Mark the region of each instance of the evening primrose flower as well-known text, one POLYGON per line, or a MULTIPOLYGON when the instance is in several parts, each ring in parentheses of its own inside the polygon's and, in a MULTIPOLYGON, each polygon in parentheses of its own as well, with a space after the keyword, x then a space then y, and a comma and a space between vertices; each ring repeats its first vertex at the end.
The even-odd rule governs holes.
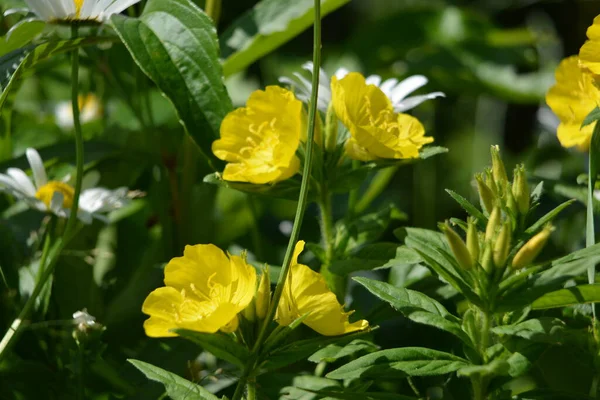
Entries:
POLYGON ((580 128, 585 118, 594 108, 600 104, 600 90, 596 87, 593 75, 579 66, 579 60, 577 56, 572 56, 562 60, 555 73, 557 83, 547 92, 546 101, 548 105, 561 121, 556 132, 562 147, 576 147, 582 151, 588 150, 595 123, 580 128))
POLYGON ((165 286, 152 291, 143 303, 142 312, 151 316, 143 323, 146 334, 151 337, 167 337, 178 336, 172 330, 177 328, 210 333, 219 331, 232 332, 238 328, 238 314, 250 304, 256 291, 256 270, 247 263, 244 257, 231 255, 227 256, 222 250, 211 244, 199 244, 185 247, 183 256, 174 258, 165 267, 165 286))
MULTIPOLYGON (((44 212, 48 212, 63 218, 69 217, 75 190, 70 184, 64 181, 49 180, 42 160, 38 152, 32 148, 27 148, 26 155, 33 174, 33 181, 23 170, 16 168, 9 168, 5 174, 0 173, 0 190, 7 193, 24 202, 31 208, 44 212)), ((91 223, 94 217, 107 222, 105 214, 120 208, 129 202, 128 189, 124 187, 112 190, 99 187, 95 187, 101 176, 95 171, 91 171, 83 177, 77 217, 85 224, 91 223)))
POLYGON ((247 182, 258 184, 275 183, 289 178, 298 172, 301 163, 296 154, 305 125, 302 103, 288 90, 275 86, 268 86, 264 91, 258 90, 252 93, 245 107, 239 108, 228 114, 222 122, 220 132, 221 138, 212 143, 212 151, 219 158, 228 162, 223 173, 223 179, 228 181, 247 182))
POLYGON ((330 291, 322 275, 312 270, 306 265, 298 264, 298 256, 304 250, 305 241, 299 241, 296 245, 289 272, 277 310, 275 319, 280 325, 287 326, 300 317, 306 315, 303 323, 322 335, 333 336, 367 329, 369 325, 366 320, 360 320, 351 324, 348 319, 352 312, 345 312, 339 303, 334 293, 330 291))
MULTIPOLYGON (((415 107, 428 100, 446 96, 443 92, 434 92, 421 95, 409 96, 413 92, 424 86, 428 83, 428 79, 422 75, 414 75, 400 81, 394 78, 384 80, 378 75, 371 75, 366 78, 367 84, 371 84, 379 87, 390 100, 396 112, 405 112, 415 107)), ((292 78, 286 76, 278 78, 280 82, 295 87, 296 95, 301 101, 308 103, 311 96, 311 81, 307 79, 299 73, 295 72, 292 78)), ((319 69, 319 85, 317 106, 319 110, 326 112, 332 98, 330 78, 323 69, 319 69)), ((335 71, 334 76, 338 79, 342 79, 351 72, 342 67, 335 71)), ((313 62, 307 62, 301 66, 312 75, 313 66, 313 62)))
MULTIPOLYGON (((89 94, 85 96, 81 95, 78 98, 78 102, 80 110, 80 120, 82 124, 97 120, 102 117, 102 107, 98 98, 94 94, 89 94)), ((64 129, 70 129, 74 126, 74 122, 72 109, 72 105, 70 101, 63 101, 58 103, 55 109, 55 118, 57 125, 64 129)))
POLYGON ((581 48, 579 54, 579 59, 580 65, 596 75, 600 75, 600 15, 595 17, 592 25, 587 30, 587 35, 588 39, 581 48))
POLYGON ((141 0, 25 0, 29 8, 39 17, 43 20, 51 22, 62 21, 86 21, 105 22, 112 14, 117 14, 134 4, 138 3, 141 0))
POLYGON ((332 104, 339 119, 350 131, 351 136, 346 143, 345 149, 350 157, 362 161, 368 161, 380 159, 398 159, 417 158, 422 145, 433 142, 433 138, 425 136, 425 129, 418 119, 407 114, 395 112, 390 100, 381 89, 374 85, 368 84, 361 74, 352 72, 341 79, 333 78, 331 83, 332 97, 332 104))

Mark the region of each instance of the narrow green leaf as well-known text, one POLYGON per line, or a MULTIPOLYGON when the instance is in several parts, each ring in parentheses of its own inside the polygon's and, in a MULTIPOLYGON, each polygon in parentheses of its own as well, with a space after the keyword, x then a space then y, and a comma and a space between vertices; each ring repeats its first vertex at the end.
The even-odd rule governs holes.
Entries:
POLYGON ((132 359, 127 360, 145 375, 148 379, 164 384, 168 396, 174 400, 218 400, 220 399, 204 388, 177 375, 148 363, 132 359))
MULTIPOLYGON (((216 172, 205 176, 203 180, 204 182, 256 195, 260 195, 291 200, 297 200, 300 188, 300 180, 298 177, 294 177, 275 184, 267 184, 261 185, 239 182, 232 182, 223 180, 220 173, 216 172)), ((311 190, 309 193, 309 199, 313 199, 315 193, 311 190)))
MULTIPOLYGON (((234 22, 223 34, 220 40, 222 44, 222 53, 224 75, 228 76, 245 68, 252 63, 288 41, 312 25, 314 20, 313 0, 262 0, 254 8, 234 22)), ((325 16, 348 2, 350 0, 321 0, 321 16, 325 16)))
POLYGON ((343 260, 334 261, 330 268, 333 273, 344 276, 356 271, 365 270, 370 270, 382 267, 390 268, 394 265, 393 259, 395 258, 396 250, 399 245, 396 243, 386 243, 382 242, 380 243, 368 244, 360 247, 352 252, 348 257, 343 260))
POLYGON ((196 4, 188 0, 149 0, 140 18, 129 18, 122 15, 113 15, 110 22, 142 71, 151 79, 173 104, 183 125, 215 169, 223 163, 212 154, 211 147, 213 141, 219 137, 220 124, 227 113, 232 110, 232 105, 223 82, 221 66, 219 62, 219 47, 215 28, 212 21, 196 4))
MULTIPOLYGON (((586 222, 586 247, 593 246, 596 242, 595 235, 593 202, 595 185, 600 167, 600 163, 599 159, 600 155, 600 124, 596 122, 591 140, 589 152, 589 171, 586 222)), ((587 273, 589 285, 595 283, 596 266, 597 262, 589 264, 587 273)), ((592 311, 595 319, 596 317, 596 307, 592 305, 592 311)))
POLYGON ((36 36, 40 34, 46 25, 43 21, 28 18, 20 21, 10 28, 8 32, 4 37, 0 37, 0 57, 10 52, 23 47, 30 43, 36 36))
POLYGON ((547 293, 535 300, 531 305, 532 309, 544 309, 564 307, 578 304, 595 303, 600 302, 600 284, 590 284, 586 285, 574 286, 547 293))
POLYGON ((345 357, 354 355, 361 352, 373 352, 379 349, 377 345, 369 341, 359 339, 351 342, 344 346, 337 344, 330 345, 318 351, 309 357, 308 360, 316 363, 323 362, 333 362, 345 357))
POLYGON ((337 379, 374 378, 378 379, 391 378, 399 378, 407 376, 430 376, 447 374, 470 365, 468 361, 464 359, 445 352, 425 348, 413 347, 383 350, 364 356, 345 365, 327 374, 328 378, 337 379))
POLYGON ((484 226, 487 222, 487 217, 476 207, 465 198, 457 193, 449 189, 446 189, 446 192, 466 211, 472 216, 478 220, 478 225, 484 226))
POLYGON ((565 323, 557 318, 543 317, 540 318, 527 320, 516 324, 492 327, 492 332, 501 336, 515 336, 534 341, 548 343, 555 343, 559 342, 565 327, 565 323))
POLYGON ((599 120, 600 120, 600 107, 597 106, 586 116, 581 126, 581 128, 585 128, 584 127, 593 123, 599 120))
POLYGON ((345 400, 421 400, 419 398, 394 393, 380 392, 356 392, 346 391, 346 392, 327 390, 320 390, 302 389, 302 390, 319 395, 325 398, 345 400))
POLYGON ((217 357, 234 364, 244 367, 246 364, 250 354, 247 348, 236 342, 231 338, 225 334, 217 333, 213 334, 197 332, 183 329, 177 329, 173 331, 183 338, 187 339, 199 345, 204 349, 212 353, 217 357))
POLYGON ((566 201, 555 208, 546 214, 532 225, 526 229, 525 234, 531 236, 541 229, 542 229, 545 224, 552 221, 556 216, 575 201, 574 198, 570 200, 566 201))

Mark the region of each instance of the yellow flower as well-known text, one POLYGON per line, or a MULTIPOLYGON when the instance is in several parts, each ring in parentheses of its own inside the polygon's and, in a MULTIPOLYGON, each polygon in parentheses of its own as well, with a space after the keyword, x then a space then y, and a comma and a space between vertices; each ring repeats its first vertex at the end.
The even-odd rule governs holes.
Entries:
POLYGON ((260 90, 253 92, 247 102, 245 107, 239 108, 228 114, 222 122, 220 131, 221 137, 212 144, 212 151, 217 157, 228 162, 223 173, 223 179, 230 181, 247 182, 258 184, 272 183, 287 179, 294 175, 299 169, 301 163, 295 154, 300 142, 301 135, 305 126, 302 104, 290 91, 277 86, 268 86, 264 92, 260 90))
POLYGON ((587 36, 589 40, 582 46, 579 53, 580 65, 595 74, 600 74, 600 16, 595 17, 592 25, 587 30, 587 36))
POLYGON ((346 143, 346 151, 352 158, 363 161, 367 161, 379 159, 395 159, 418 158, 421 146, 433 142, 433 138, 425 136, 425 130, 419 120, 407 114, 396 113, 390 100, 381 89, 374 85, 367 84, 364 77, 360 74, 353 72, 339 80, 334 76, 331 81, 332 103, 338 117, 351 133, 351 137, 346 143))
POLYGON ((151 317, 143 323, 146 334, 151 337, 162 337, 177 336, 169 330, 180 328, 203 332, 213 333, 219 330, 227 332, 236 331, 238 324, 238 314, 251 302, 256 291, 256 273, 254 268, 246 263, 243 257, 235 256, 226 256, 221 249, 211 244, 186 246, 183 257, 173 258, 165 268, 165 287, 158 288, 149 294, 142 307, 142 311, 151 317))
POLYGON ((563 147, 572 147, 576 146, 579 150, 586 151, 589 147, 595 123, 580 128, 585 117, 600 103, 600 91, 595 85, 593 75, 579 67, 579 61, 577 56, 572 56, 563 60, 559 65, 555 73, 556 83, 548 92, 546 96, 546 102, 555 114, 559 117, 560 121, 557 132, 558 139, 563 147))
POLYGON ((343 307, 339 303, 334 293, 329 290, 325 281, 321 274, 313 271, 306 265, 298 264, 297 260, 299 255, 304 250, 304 241, 299 241, 296 245, 289 274, 277 309, 276 320, 280 325, 286 326, 303 315, 308 314, 303 323, 322 335, 329 336, 339 335, 351 332, 363 330, 369 327, 367 320, 361 320, 350 324, 348 318, 353 312, 344 312, 343 307))

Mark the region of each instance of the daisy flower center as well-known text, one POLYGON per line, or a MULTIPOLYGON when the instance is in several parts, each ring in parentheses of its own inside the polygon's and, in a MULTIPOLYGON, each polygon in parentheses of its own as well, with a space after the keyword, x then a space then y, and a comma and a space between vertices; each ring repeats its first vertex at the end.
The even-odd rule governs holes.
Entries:
POLYGON ((49 207, 53 196, 55 192, 60 192, 63 196, 63 201, 62 208, 70 208, 73 203, 74 192, 74 188, 66 183, 58 181, 49 181, 48 183, 40 187, 37 191, 35 195, 36 198, 41 201, 49 207))

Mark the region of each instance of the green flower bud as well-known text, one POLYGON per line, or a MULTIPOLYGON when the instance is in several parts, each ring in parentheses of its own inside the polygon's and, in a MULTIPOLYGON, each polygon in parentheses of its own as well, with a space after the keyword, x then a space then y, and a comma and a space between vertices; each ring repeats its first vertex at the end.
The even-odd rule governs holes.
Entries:
POLYGON ((481 264, 484 270, 489 274, 493 273, 494 268, 493 261, 493 253, 492 249, 491 242, 487 241, 485 244, 484 250, 481 259, 481 264))
POLYGON ((475 218, 469 218, 468 221, 467 240, 466 244, 470 255, 474 264, 479 258, 479 254, 480 250, 478 233, 475 222, 475 218))
POLYGON ((473 261, 468 249, 465 243, 459 235, 450 227, 448 223, 446 223, 440 227, 444 233, 452 251, 458 263, 463 269, 468 270, 473 267, 473 261))
POLYGON ((514 214, 512 215, 517 215, 519 211, 517 203, 512 193, 511 188, 509 183, 508 182, 504 191, 505 197, 506 207, 514 214))
POLYGON ((531 238, 516 254, 512 261, 512 267, 515 269, 520 269, 530 265, 539 254, 548 240, 551 233, 554 229, 550 224, 547 224, 542 231, 531 238))
POLYGON ((512 193, 516 201, 518 209, 521 214, 525 214, 529 211, 530 203, 530 193, 528 185, 524 166, 521 164, 516 167, 514 171, 513 176, 512 193))
POLYGON ((504 164, 500 156, 499 149, 499 145, 491 146, 492 166, 492 174, 495 181, 499 188, 504 189, 508 181, 508 179, 505 168, 504 164))
POLYGON ((500 267, 504 265, 508 256, 510 250, 511 232, 512 234, 511 224, 508 220, 503 225, 497 238, 494 244, 493 255, 493 260, 496 267, 500 267))
POLYGON ((332 102, 327 109, 325 128, 325 150, 329 152, 334 152, 337 145, 338 124, 338 120, 332 102))
POLYGON ((492 241, 493 238, 498 227, 500 227, 502 212, 499 206, 495 206, 490 214, 486 228, 485 237, 485 241, 488 242, 492 241))
POLYGON ((262 274, 257 291, 255 295, 256 316, 261 320, 265 318, 267 314, 270 304, 271 293, 270 282, 270 278, 269 273, 268 266, 264 266, 262 274))
POLYGON ((489 213, 492 211, 495 200, 495 196, 490 187, 484 182, 484 178, 483 174, 477 174, 475 177, 477 183, 481 206, 489 213))

